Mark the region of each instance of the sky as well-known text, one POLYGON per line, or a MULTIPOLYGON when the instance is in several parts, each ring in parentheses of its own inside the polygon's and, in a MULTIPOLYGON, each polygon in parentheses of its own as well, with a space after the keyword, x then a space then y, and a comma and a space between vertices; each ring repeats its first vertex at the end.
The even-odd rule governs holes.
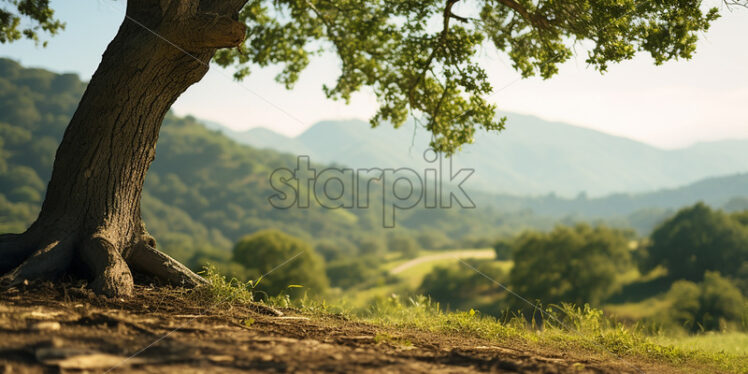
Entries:
MULTIPOLYGON (((502 111, 530 114, 549 120, 561 121, 633 139, 663 148, 678 148, 701 142, 748 137, 748 46, 744 37, 748 34, 748 9, 736 8, 731 11, 723 8, 722 16, 701 38, 694 59, 668 62, 656 67, 649 56, 640 55, 633 60, 614 65, 603 75, 584 64, 584 54, 562 65, 557 76, 545 81, 537 78, 523 79, 512 69, 508 57, 486 46, 479 57, 495 89, 489 100, 502 111)), ((213 66, 205 77, 181 96, 172 108, 176 113, 218 122, 237 131, 260 126, 291 136, 299 134, 318 121, 336 119, 368 119, 377 109, 376 98, 369 91, 356 94, 349 105, 324 98, 322 84, 334 82, 340 65, 333 55, 325 55, 313 61, 290 92, 273 80, 278 68, 253 69, 253 75, 241 82, 233 81, 232 71, 213 66)), ((67 24, 65 31, 49 39, 46 49, 27 40, 0 46, 0 57, 9 57, 27 66, 40 67, 59 72, 75 72, 87 81, 96 68, 103 52, 123 19, 125 2, 109 0, 51 0, 57 16, 67 24)))

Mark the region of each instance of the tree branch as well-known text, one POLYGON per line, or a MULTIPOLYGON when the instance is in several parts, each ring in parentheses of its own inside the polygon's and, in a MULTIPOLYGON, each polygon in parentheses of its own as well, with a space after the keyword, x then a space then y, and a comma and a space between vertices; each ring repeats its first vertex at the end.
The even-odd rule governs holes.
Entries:
POLYGON ((525 7, 519 3, 514 0, 495 0, 500 3, 510 8, 519 14, 523 18, 532 24, 538 27, 546 28, 550 26, 550 22, 545 18, 532 13, 525 7))
POLYGON ((246 30, 246 26, 228 16, 222 15, 201 13, 193 17, 184 28, 186 31, 181 38, 181 46, 186 49, 219 48, 229 48, 238 46, 244 41, 246 30))
POLYGON ((436 55, 443 46, 445 40, 446 40, 449 30, 450 18, 458 18, 451 11, 452 7, 461 0, 447 0, 443 14, 443 27, 438 40, 432 51, 425 62, 421 72, 418 76, 416 80, 411 86, 408 93, 408 97, 412 107, 414 103, 413 94, 417 86, 422 82, 436 55))

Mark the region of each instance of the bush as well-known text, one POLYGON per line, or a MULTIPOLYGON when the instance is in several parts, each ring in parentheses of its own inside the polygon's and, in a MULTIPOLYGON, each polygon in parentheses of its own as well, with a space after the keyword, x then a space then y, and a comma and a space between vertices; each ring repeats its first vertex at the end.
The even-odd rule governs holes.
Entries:
POLYGON ((583 224, 572 227, 559 226, 549 233, 527 232, 521 235, 515 242, 514 265, 511 271, 511 283, 517 293, 530 300, 539 300, 545 304, 567 302, 583 305, 587 303, 597 305, 618 289, 617 275, 626 271, 632 267, 630 252, 628 246, 628 233, 600 226, 594 228, 583 224))
POLYGON ((312 293, 323 293, 328 286, 328 280, 325 272, 323 260, 313 250, 310 246, 299 239, 277 230, 263 230, 243 238, 235 246, 233 252, 233 261, 242 265, 247 269, 247 273, 256 278, 264 275, 257 288, 271 296, 277 295, 288 289, 290 285, 300 285, 312 293))
POLYGON ((513 246, 511 242, 506 240, 498 240, 493 246, 496 255, 496 259, 500 261, 507 261, 512 259, 513 246))
POLYGON ((748 229, 736 219, 720 211, 715 211, 701 203, 679 211, 675 216, 658 227, 651 236, 651 244, 647 250, 647 255, 640 265, 644 273, 659 265, 666 267, 670 280, 683 279, 694 281, 700 281, 706 271, 717 271, 726 276, 733 276, 738 273, 742 264, 748 261, 748 229))
POLYGON ((389 236, 387 245, 388 247, 388 251, 391 252, 399 253, 405 258, 414 258, 418 256, 420 249, 418 245, 412 237, 405 235, 394 234, 389 236))
POLYGON ((358 244, 359 254, 362 255, 380 255, 384 253, 384 247, 381 240, 374 238, 367 237, 360 240, 358 244))
POLYGON ((363 258, 352 258, 337 261, 327 265, 327 275, 332 285, 338 287, 345 289, 375 281, 380 275, 376 268, 371 266, 371 259, 363 258))
POLYGON ((668 313, 666 319, 671 321, 692 331, 709 330, 724 330, 731 326, 739 325, 745 316, 748 304, 738 288, 717 272, 706 272, 703 282, 699 284, 685 280, 675 281, 665 297, 673 304, 668 313))
MULTIPOLYGON (((418 290, 419 294, 427 295, 433 300, 447 307, 458 309, 464 309, 477 308, 481 303, 485 302, 486 296, 498 296, 503 290, 495 285, 491 280, 462 264, 452 264, 445 266, 437 266, 425 276, 418 290)), ((487 260, 466 260, 466 262, 491 279, 502 282, 506 277, 505 273, 497 266, 495 261, 487 260)))
POLYGON ((323 240, 317 243, 314 250, 319 254, 324 257, 325 261, 328 262, 339 259, 354 256, 356 252, 355 246, 346 240, 341 238, 342 239, 330 240, 323 240))

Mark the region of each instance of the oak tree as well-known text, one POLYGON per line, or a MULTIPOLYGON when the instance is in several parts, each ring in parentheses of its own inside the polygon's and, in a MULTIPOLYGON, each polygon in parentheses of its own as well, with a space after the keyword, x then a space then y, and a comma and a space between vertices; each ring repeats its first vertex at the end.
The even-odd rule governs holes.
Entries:
MULTIPOLYGON (((486 97, 493 91, 478 57, 485 45, 506 53, 523 77, 538 75, 546 79, 558 72, 558 65, 570 59, 577 43, 587 46, 587 63, 603 72, 610 63, 630 59, 638 52, 648 52, 657 64, 673 59, 692 57, 699 32, 705 31, 718 16, 717 9, 703 10, 701 0, 417 0, 127 0, 125 18, 90 81, 58 149, 43 205, 36 221, 24 233, 0 235, 0 282, 10 286, 28 279, 54 278, 73 269, 85 269, 94 291, 111 296, 127 296, 133 292, 132 270, 190 287, 203 281, 183 266, 155 249, 156 242, 146 231, 140 216, 141 193, 146 173, 155 156, 155 148, 163 118, 178 96, 207 73, 211 61, 235 69, 237 79, 249 74, 249 65, 283 65, 277 80, 290 88, 313 56, 325 50, 334 51, 342 66, 336 84, 322 88, 329 98, 348 100, 354 92, 366 87, 374 91, 381 106, 371 121, 374 126, 386 122, 398 127, 410 114, 424 119, 435 149, 450 154, 472 140, 476 129, 499 130, 505 126, 486 97)), ((0 0, 0 42, 5 43, 25 37, 34 39, 62 28, 47 0, 0 0)))

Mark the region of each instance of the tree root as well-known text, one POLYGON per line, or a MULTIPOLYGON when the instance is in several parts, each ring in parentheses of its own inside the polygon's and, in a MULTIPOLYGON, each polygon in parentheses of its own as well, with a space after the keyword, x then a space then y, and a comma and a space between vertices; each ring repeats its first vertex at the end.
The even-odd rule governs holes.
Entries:
POLYGON ((67 270, 73 258, 73 246, 69 237, 59 241, 54 241, 35 252, 19 265, 9 272, 0 278, 0 284, 9 287, 20 285, 27 280, 51 280, 67 270))
POLYGON ((87 265, 94 277, 90 287, 94 292, 111 297, 127 297, 131 296, 134 288, 134 284, 132 274, 126 262, 120 253, 111 242, 98 235, 94 235, 93 237, 85 241, 80 247, 79 258, 87 265))
POLYGON ((134 291, 133 271, 172 285, 188 288, 208 284, 208 282, 171 257, 155 249, 155 240, 144 231, 140 239, 122 251, 102 234, 98 233, 81 237, 77 235, 69 235, 60 240, 51 241, 35 248, 27 244, 38 240, 26 238, 30 234, 12 234, 0 235, 0 287, 12 287, 20 285, 26 281, 45 280, 52 280, 71 270, 73 263, 84 265, 86 271, 82 271, 91 279, 89 286, 95 293, 111 297, 130 297, 134 291))
POLYGON ((135 271, 153 276, 170 284, 176 285, 188 288, 192 288, 209 283, 205 279, 197 275, 185 266, 164 253, 155 249, 148 241, 143 241, 133 247, 127 261, 135 271))

